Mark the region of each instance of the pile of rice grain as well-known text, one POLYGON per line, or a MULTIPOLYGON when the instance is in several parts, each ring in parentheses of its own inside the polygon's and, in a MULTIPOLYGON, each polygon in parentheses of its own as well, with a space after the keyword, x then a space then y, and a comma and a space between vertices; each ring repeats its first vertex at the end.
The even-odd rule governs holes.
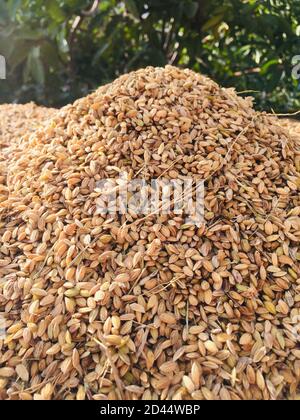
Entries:
POLYGON ((8 161, 14 157, 18 156, 18 153, 22 152, 23 148, 26 148, 27 136, 32 132, 42 127, 46 120, 52 116, 56 110, 51 108, 47 108, 38 106, 32 103, 22 105, 18 104, 4 104, 0 105, 0 203, 6 198, 7 194, 6 180, 7 166, 8 161))
POLYGON ((296 138, 296 141, 300 142, 300 121, 298 120, 293 119, 289 118, 285 118, 281 120, 280 120, 283 127, 284 127, 288 130, 290 134, 296 138))
POLYGON ((59 111, 47 126, 28 138, 28 148, 8 162, 8 198, 0 206, 0 311, 6 319, 6 337, 0 341, 0 398, 5 399, 143 399, 147 400, 192 399, 299 399, 300 355, 299 345, 300 291, 300 150, 284 129, 273 123, 274 118, 255 112, 250 99, 242 99, 231 89, 223 89, 209 79, 190 71, 168 66, 164 68, 147 68, 125 75, 59 111), (151 214, 143 218, 133 212, 114 216, 97 214, 97 180, 119 177, 119 171, 127 171, 131 179, 143 177, 147 181, 162 176, 172 179, 187 177, 205 180, 205 222, 202 226, 186 225, 184 216, 151 214))
POLYGON ((45 120, 49 119, 53 115, 56 110, 51 108, 40 107, 33 103, 26 104, 4 104, 0 105, 0 152, 15 144, 19 143, 21 138, 31 132, 35 131, 43 125, 45 120))

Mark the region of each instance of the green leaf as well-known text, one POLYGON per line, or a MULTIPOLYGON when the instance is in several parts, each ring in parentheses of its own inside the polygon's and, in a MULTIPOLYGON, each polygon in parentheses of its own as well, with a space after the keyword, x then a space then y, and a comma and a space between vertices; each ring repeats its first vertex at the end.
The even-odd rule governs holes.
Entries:
POLYGON ((48 71, 50 67, 56 69, 58 69, 61 64, 61 62, 58 55, 57 47, 55 43, 46 42, 41 45, 41 59, 42 59, 45 66, 46 64, 48 71))
POLYGON ((28 55, 28 46, 26 42, 24 41, 19 41, 14 44, 14 47, 11 54, 8 59, 9 68, 12 73, 15 69, 17 67, 24 62, 25 62, 28 55))
POLYGON ((37 84, 44 85, 45 83, 45 74, 43 64, 40 57, 40 47, 33 47, 28 56, 26 64, 23 75, 24 75, 24 81, 27 82, 32 78, 37 84))
POLYGON ((9 0, 8 5, 9 14, 12 20, 14 21, 16 17, 17 10, 18 10, 21 4, 21 0, 9 0))
POLYGON ((7 6, 3 1, 0 1, 0 23, 1 25, 7 23, 7 21, 9 17, 7 6))
POLYGON ((92 62, 93 65, 95 65, 99 60, 104 53, 109 47, 110 46, 110 42, 105 42, 107 43, 104 43, 94 56, 92 62))
POLYGON ((25 28, 20 29, 15 32, 15 39, 18 40, 37 41, 42 38, 44 37, 44 35, 42 31, 37 30, 33 30, 29 28, 23 27, 25 28))
POLYGON ((26 64, 23 71, 23 78, 24 84, 28 83, 30 79, 30 72, 32 57, 31 53, 29 53, 27 57, 26 64))
POLYGON ((139 20, 140 18, 139 10, 138 9, 136 5, 135 0, 125 0, 125 4, 126 8, 135 18, 139 20))
POLYGON ((46 7, 48 12, 52 19, 59 23, 64 21, 66 18, 64 11, 62 9, 57 2, 58 1, 51 0, 49 1, 47 1, 46 7))
POLYGON ((203 26, 202 28, 204 32, 209 30, 217 26, 223 21, 224 15, 225 14, 220 14, 218 15, 217 15, 208 20, 203 26))
POLYGON ((271 60, 270 60, 262 66, 260 70, 260 74, 263 75, 267 74, 271 66, 277 65, 279 63, 278 59, 273 59, 271 60))
POLYGON ((43 85, 45 84, 45 77, 44 68, 41 60, 38 56, 37 58, 34 58, 32 62, 32 67, 31 69, 33 78, 38 84, 43 85))
POLYGON ((0 54, 2 55, 8 60, 10 56, 13 52, 15 44, 14 41, 9 43, 7 38, 6 37, 2 37, 0 32, 0 54))

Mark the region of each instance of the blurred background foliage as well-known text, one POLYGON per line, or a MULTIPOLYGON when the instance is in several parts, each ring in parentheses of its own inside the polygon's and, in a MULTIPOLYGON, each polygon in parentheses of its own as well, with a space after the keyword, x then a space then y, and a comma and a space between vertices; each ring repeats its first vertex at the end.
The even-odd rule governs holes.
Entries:
POLYGON ((224 86, 233 86, 240 92, 251 90, 250 94, 255 97, 257 108, 279 112, 291 112, 300 108, 300 93, 298 81, 292 78, 292 57, 300 53, 300 0, 294 0, 87 0, 0 0, 0 53, 7 59, 7 80, 0 80, 0 102, 27 102, 31 100, 50 106, 61 106, 89 93, 100 85, 109 82, 121 74, 147 65, 162 66, 168 63, 179 66, 188 67, 211 77, 224 86))

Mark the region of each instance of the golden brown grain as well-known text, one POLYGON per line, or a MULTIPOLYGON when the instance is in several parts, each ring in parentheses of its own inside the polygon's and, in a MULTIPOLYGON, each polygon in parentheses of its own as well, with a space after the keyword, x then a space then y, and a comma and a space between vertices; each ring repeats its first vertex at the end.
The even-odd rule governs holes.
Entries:
POLYGON ((14 148, 5 148, 5 178, 0 196, 0 313, 6 317, 7 335, 0 343, 0 398, 28 400, 70 399, 74 400, 91 399, 196 400, 299 399, 300 354, 298 349, 300 309, 300 218, 300 153, 298 141, 281 127, 277 119, 254 111, 251 98, 242 99, 231 89, 223 89, 209 79, 190 71, 168 66, 164 68, 146 68, 126 75, 57 112, 50 121, 14 148), (183 215, 151 213, 144 217, 131 212, 120 215, 103 215, 96 212, 99 195, 96 188, 97 181, 108 178, 118 178, 121 171, 127 171, 131 180, 142 176, 146 181, 163 177, 171 179, 192 177, 194 182, 205 179, 205 224, 198 226, 186 223, 183 215))

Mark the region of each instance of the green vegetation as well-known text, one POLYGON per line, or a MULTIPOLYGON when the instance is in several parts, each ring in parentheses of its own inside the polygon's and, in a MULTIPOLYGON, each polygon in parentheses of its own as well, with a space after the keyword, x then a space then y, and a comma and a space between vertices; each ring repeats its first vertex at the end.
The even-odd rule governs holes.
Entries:
POLYGON ((88 0, 0 0, 0 53, 7 59, 7 80, 0 80, 0 102, 25 102, 33 100, 41 104, 60 106, 88 93, 100 85, 108 82, 121 74, 147 65, 162 66, 168 63, 192 68, 196 71, 206 74, 225 86, 234 86, 238 91, 253 90, 252 94, 256 99, 257 107, 268 110, 273 109, 277 112, 291 112, 300 108, 300 93, 298 81, 292 78, 292 57, 300 54, 300 2, 296 0, 213 0, 88 0))

